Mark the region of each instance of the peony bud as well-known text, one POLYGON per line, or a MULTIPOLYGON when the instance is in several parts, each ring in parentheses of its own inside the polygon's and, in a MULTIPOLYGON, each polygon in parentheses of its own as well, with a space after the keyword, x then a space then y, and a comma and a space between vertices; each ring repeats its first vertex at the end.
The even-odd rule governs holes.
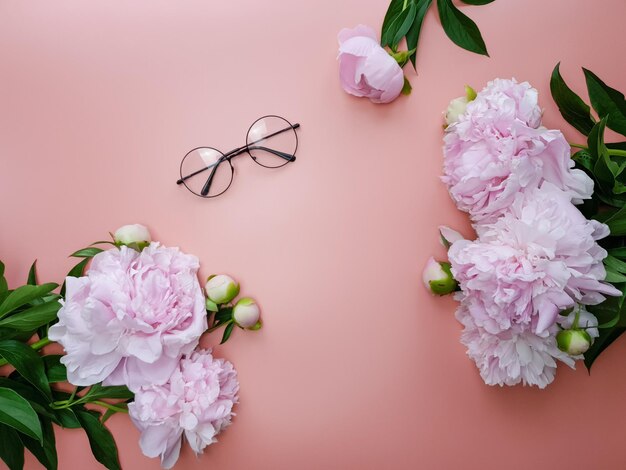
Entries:
POLYGON ((460 115, 465 113, 468 103, 476 98, 476 92, 470 87, 466 85, 465 88, 466 94, 465 96, 456 98, 452 100, 448 106, 445 116, 446 125, 450 125, 458 121, 460 115))
POLYGON ((558 348, 562 351, 570 355, 575 356, 583 354, 588 350, 592 343, 592 339, 587 331, 580 329, 571 329, 569 330, 562 330, 556 336, 558 348))
POLYGON ((119 228, 114 234, 114 240, 117 247, 124 245, 140 251, 151 243, 151 237, 149 231, 145 226, 138 224, 134 224, 130 225, 125 225, 119 228))
POLYGON ((456 231, 446 226, 440 226, 439 228, 440 236, 440 240, 442 244, 445 248, 449 248, 454 242, 464 239, 463 235, 456 231))
POLYGON ((433 293, 437 295, 446 295, 455 291, 458 285, 456 281, 453 277, 450 268, 450 263, 437 261, 432 257, 430 257, 423 272, 423 280, 426 287, 433 293))
POLYGON ((253 298, 243 298, 238 301, 233 310, 233 318, 236 324, 240 327, 255 330, 261 328, 260 315, 260 310, 253 298))
POLYGON ((235 282, 231 277, 221 274, 223 275, 214 275, 208 278, 205 288, 206 294, 209 299, 216 304, 224 304, 233 300, 239 293, 240 288, 238 283, 235 282))

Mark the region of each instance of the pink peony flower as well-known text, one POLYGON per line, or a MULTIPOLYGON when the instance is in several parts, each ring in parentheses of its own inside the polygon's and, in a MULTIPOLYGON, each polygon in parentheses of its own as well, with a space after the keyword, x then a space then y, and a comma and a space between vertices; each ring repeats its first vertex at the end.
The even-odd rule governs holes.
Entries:
MULTIPOLYGON (((555 323, 540 336, 534 333, 524 326, 515 326, 497 334, 493 334, 478 326, 474 317, 467 308, 466 304, 462 303, 455 316, 465 327, 460 340, 468 349, 467 354, 475 363, 486 385, 515 385, 521 383, 544 388, 554 380, 558 360, 573 368, 576 360, 581 360, 583 356, 571 356, 558 349, 555 335, 560 329, 555 323)), ((597 319, 590 313, 581 308, 579 315, 579 324, 587 326, 597 325, 597 319)), ((561 317, 560 323, 565 327, 570 327, 576 314, 573 313, 566 317, 561 317)), ((598 336, 598 330, 591 327, 588 331, 593 339, 598 336)))
POLYGON ((393 57, 388 54, 379 44, 375 31, 367 26, 360 25, 353 29, 342 29, 338 35, 339 46, 340 77, 341 85, 346 92, 358 97, 366 97, 375 103, 388 103, 396 99, 401 92, 404 84, 404 76, 401 68, 393 57))
POLYGON ((68 381, 75 385, 85 386, 103 381, 105 385, 126 385, 133 391, 145 384, 164 384, 177 366, 181 355, 190 353, 198 343, 200 336, 208 328, 203 294, 197 278, 198 259, 194 256, 182 253, 176 248, 167 248, 153 242, 140 253, 124 246, 99 253, 93 259, 87 275, 80 278, 68 277, 66 281, 66 299, 58 314, 59 322, 49 329, 49 338, 60 343, 67 353, 60 361, 67 366, 68 381))
POLYGON ((216 441, 216 436, 231 423, 233 405, 238 401, 237 395, 239 387, 236 372, 230 362, 213 358, 210 350, 199 350, 182 359, 165 385, 145 385, 136 392, 134 402, 129 405, 129 414, 133 422, 141 432, 140 445, 144 454, 149 457, 161 457, 162 468, 171 468, 178 460, 183 434, 196 454, 202 453, 204 448, 216 441))
POLYGON ((578 303, 590 305, 601 303, 605 295, 622 295, 613 285, 602 282, 606 274, 602 261, 608 254, 595 241, 608 235, 608 228, 599 222, 587 219, 571 204, 569 195, 550 183, 543 183, 542 188, 517 194, 509 210, 495 224, 477 226, 479 237, 476 241, 461 240, 454 243, 448 251, 453 273, 462 290, 459 296, 476 325, 494 335, 514 327, 541 335, 553 326, 559 312, 578 303))
POLYGON ((518 192, 538 188, 544 180, 552 183, 569 194, 574 203, 591 197, 594 182, 583 172, 574 168, 574 163, 570 156, 570 147, 561 132, 540 127, 541 111, 537 103, 537 91, 527 83, 518 83, 514 80, 497 79, 491 82, 468 104, 465 112, 458 117, 458 121, 447 127, 444 139, 444 174, 442 178, 458 208, 469 213, 475 222, 492 222, 508 208, 518 192))
POLYGON ((497 334, 493 334, 478 326, 473 316, 463 303, 456 313, 457 318, 465 327, 461 337, 461 342, 468 348, 467 354, 475 363, 480 372, 482 378, 487 385, 515 385, 521 382, 525 385, 533 385, 544 388, 554 380, 557 365, 556 360, 561 361, 573 368, 575 362, 573 358, 558 349, 555 337, 558 327, 553 325, 544 337, 532 333, 526 326, 516 326, 497 334))

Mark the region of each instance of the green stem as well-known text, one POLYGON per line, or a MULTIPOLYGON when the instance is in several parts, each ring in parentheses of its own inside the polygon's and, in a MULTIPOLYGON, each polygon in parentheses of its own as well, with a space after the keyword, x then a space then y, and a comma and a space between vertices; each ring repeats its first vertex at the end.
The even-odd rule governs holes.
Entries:
POLYGON ((211 332, 221 327, 228 325, 231 322, 225 322, 227 323, 222 323, 217 325, 210 328, 205 331, 207 333, 211 332))
MULTIPOLYGON (((30 346, 33 350, 38 351, 44 347, 52 343, 53 342, 46 337, 43 338, 31 344, 30 345, 30 346)), ((0 359, 0 367, 4 366, 8 364, 8 361, 4 359, 0 359)))
POLYGON ((588 148, 585 146, 580 144, 570 143, 570 146, 574 148, 583 149, 587 150, 586 149, 588 148))
POLYGON ((616 156, 626 157, 626 150, 612 149, 608 149, 608 151, 609 155, 616 156))
POLYGON ((101 401, 93 401, 92 403, 99 406, 106 408, 115 412, 128 413, 128 410, 124 408, 121 408, 117 406, 101 401))

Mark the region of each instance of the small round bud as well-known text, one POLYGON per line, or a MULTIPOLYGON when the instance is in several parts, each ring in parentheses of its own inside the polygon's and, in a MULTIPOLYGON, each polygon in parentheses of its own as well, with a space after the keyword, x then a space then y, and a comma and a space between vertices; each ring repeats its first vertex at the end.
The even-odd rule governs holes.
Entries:
POLYGON ((209 300, 216 304, 224 304, 233 300, 239 293, 240 288, 238 283, 237 283, 228 275, 221 274, 221 275, 210 276, 205 286, 206 294, 209 300))
POLYGON ((244 328, 255 330, 261 328, 260 315, 260 310, 253 298, 243 298, 238 301, 233 310, 233 318, 237 325, 244 328))
POLYGON ((583 354, 588 350, 592 343, 592 339, 588 332, 581 329, 572 329, 568 330, 563 330, 558 333, 556 337, 558 348, 562 351, 570 355, 575 356, 583 354))
POLYGON ((140 251, 151 243, 151 236, 149 231, 145 226, 138 224, 132 224, 130 225, 125 225, 119 228, 114 234, 114 239, 115 245, 119 247, 123 245, 140 251))
POLYGON ((451 272, 449 263, 436 261, 433 257, 430 257, 423 272, 423 280, 425 285, 432 293, 440 296, 449 294, 453 292, 457 289, 458 285, 451 272))

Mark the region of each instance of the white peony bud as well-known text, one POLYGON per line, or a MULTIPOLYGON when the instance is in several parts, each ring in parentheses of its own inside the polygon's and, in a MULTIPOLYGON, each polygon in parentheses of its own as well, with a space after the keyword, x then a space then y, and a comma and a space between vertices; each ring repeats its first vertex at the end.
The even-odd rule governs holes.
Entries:
POLYGON ((446 226, 439 226, 440 235, 440 239, 442 244, 445 248, 449 248, 454 242, 464 239, 463 235, 456 231, 446 226))
POLYGON ((117 246, 121 246, 124 245, 139 250, 139 251, 149 245, 151 241, 151 236, 149 231, 145 226, 138 224, 133 224, 129 225, 125 225, 119 228, 114 234, 114 241, 117 246))
POLYGON ((224 304, 233 300, 239 293, 240 288, 238 283, 237 283, 228 275, 221 274, 212 276, 209 278, 205 286, 206 295, 210 300, 216 304, 224 304))
POLYGON ((253 298, 243 298, 238 301, 233 310, 233 318, 237 325, 243 328, 251 329, 255 330, 261 328, 260 315, 260 310, 253 298))
POLYGON ((439 295, 446 295, 455 291, 458 285, 450 270, 450 264, 446 262, 438 262, 432 257, 430 257, 423 272, 423 280, 426 287, 428 289, 434 294, 439 295))
POLYGON ((445 121, 448 126, 455 123, 459 120, 459 116, 465 113, 468 103, 476 98, 476 93, 474 89, 466 85, 465 88, 466 93, 465 96, 459 97, 452 100, 448 106, 445 116, 445 121))
POLYGON ((556 336, 558 348, 562 351, 570 355, 575 356, 583 354, 588 350, 592 343, 592 338, 587 331, 580 329, 571 329, 569 330, 562 330, 556 336))
POLYGON ((446 112, 445 117, 445 121, 448 126, 458 121, 459 116, 465 112, 468 102, 467 98, 464 96, 453 99, 448 106, 446 112))

